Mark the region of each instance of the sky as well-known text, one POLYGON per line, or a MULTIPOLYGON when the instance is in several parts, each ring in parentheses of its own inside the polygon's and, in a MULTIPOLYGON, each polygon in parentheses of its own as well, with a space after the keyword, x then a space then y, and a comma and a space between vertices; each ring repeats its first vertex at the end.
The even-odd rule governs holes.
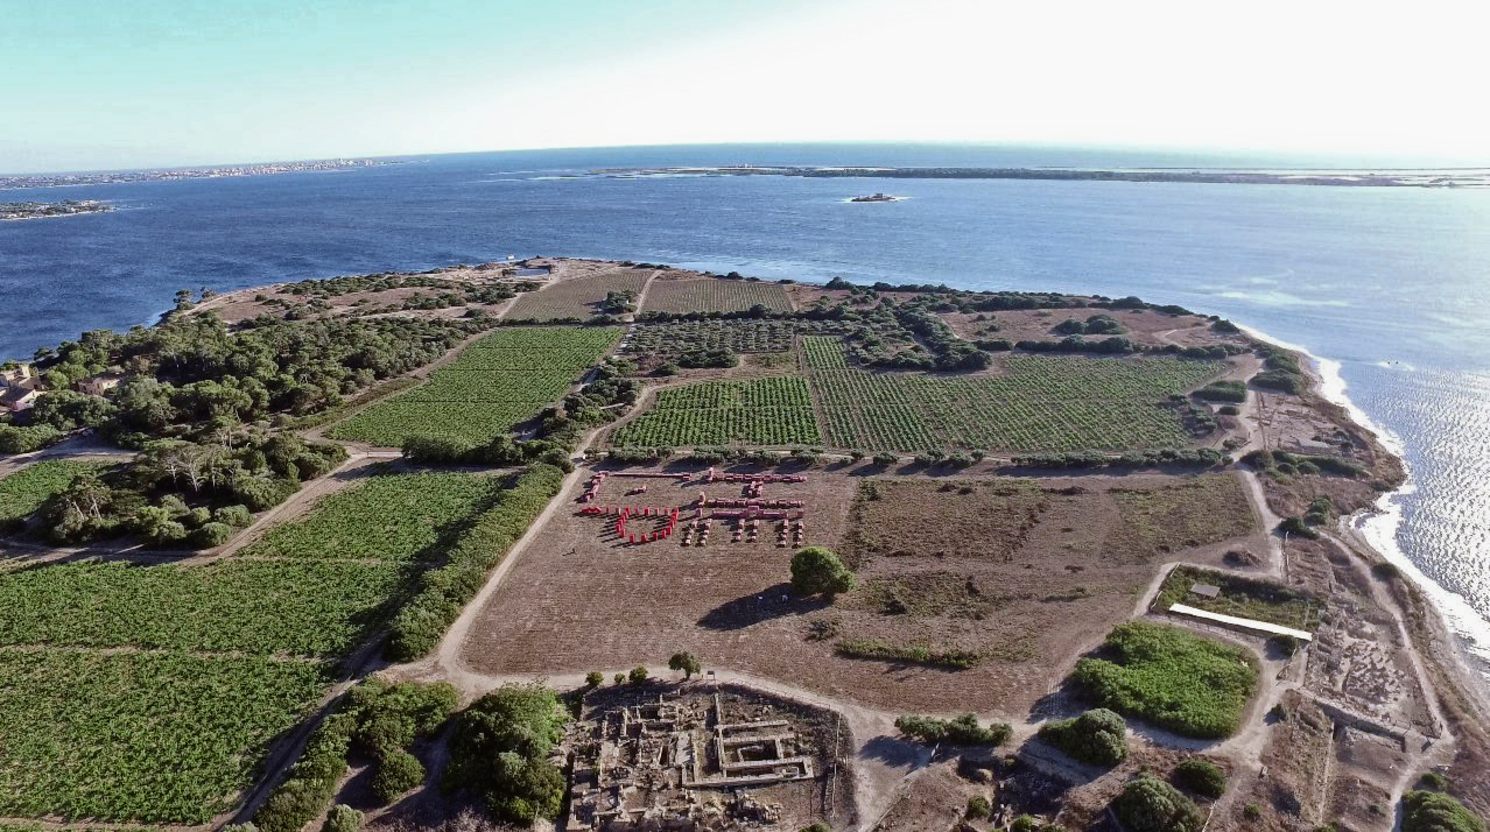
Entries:
POLYGON ((977 142, 1290 153, 1490 166, 1490 110, 1476 86, 1490 71, 1482 36, 1490 13, 1465 0, 1256 2, 1228 4, 1149 0, 1114 2, 959 0, 434 0, 398 2, 383 0, 0 0, 0 173, 535 148, 731 142, 894 141, 977 142))

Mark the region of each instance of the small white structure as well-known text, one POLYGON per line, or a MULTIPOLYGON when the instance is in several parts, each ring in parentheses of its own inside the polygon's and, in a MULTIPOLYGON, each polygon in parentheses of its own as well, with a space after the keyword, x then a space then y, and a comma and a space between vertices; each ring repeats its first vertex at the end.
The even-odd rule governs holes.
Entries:
POLYGON ((1289 636, 1305 643, 1312 642, 1312 633, 1262 621, 1208 611, 1177 603, 1171 605, 1168 610, 1169 614, 1185 616, 1228 626, 1260 634, 1289 636))

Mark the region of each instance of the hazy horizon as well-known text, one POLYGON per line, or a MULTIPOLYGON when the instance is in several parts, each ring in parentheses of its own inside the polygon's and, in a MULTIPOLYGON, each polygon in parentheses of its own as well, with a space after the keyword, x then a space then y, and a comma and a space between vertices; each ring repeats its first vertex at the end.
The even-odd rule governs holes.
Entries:
MULTIPOLYGON (((156 163, 116 167, 32 169, 0 169, 0 177, 57 176, 223 168, 345 160, 415 162, 446 157, 535 154, 604 154, 612 152, 675 150, 682 154, 726 148, 773 150, 800 148, 807 150, 885 147, 888 153, 896 149, 942 149, 966 151, 1103 154, 1112 157, 1111 168, 1213 168, 1220 169, 1273 168, 1359 170, 1490 169, 1490 158, 1479 162, 1469 158, 1457 160, 1425 159, 1421 157, 1347 154, 1327 155, 1298 152, 1157 146, 1115 146, 1098 144, 959 141, 844 140, 840 141, 812 141, 713 142, 504 148, 457 151, 410 152, 377 155, 348 153, 314 156, 156 163)), ((1076 164, 1029 163, 1030 167, 1080 167, 1076 164)), ((790 164, 782 161, 756 161, 746 157, 739 164, 790 164)), ((803 159, 802 165, 829 164, 826 160, 803 159)))
POLYGON ((1452 80, 1478 76, 1477 30, 1451 2, 1436 0, 1390 20, 1340 3, 1265 3, 1246 14, 1164 0, 1119 7, 1078 2, 991 6, 966 0, 933 0, 913 7, 888 0, 764 0, 747 6, 715 0, 644 0, 624 5, 582 0, 554 9, 516 1, 442 0, 420 9, 342 0, 306 4, 290 0, 168 1, 133 9, 97 0, 10 6, 0 44, 11 65, 44 69, 0 84, 0 169, 8 173, 119 170, 348 157, 410 156, 537 149, 848 142, 976 144, 1137 148, 1163 152, 1340 158, 1342 164, 1489 165, 1490 117, 1468 104, 1452 80))

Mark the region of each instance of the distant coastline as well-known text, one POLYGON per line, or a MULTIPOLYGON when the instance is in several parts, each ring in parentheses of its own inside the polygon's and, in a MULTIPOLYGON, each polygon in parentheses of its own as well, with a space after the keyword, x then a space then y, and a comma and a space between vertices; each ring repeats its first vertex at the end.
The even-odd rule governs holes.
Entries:
POLYGON ((115 210, 111 204, 96 200, 65 200, 57 202, 41 202, 33 201, 0 203, 0 221, 13 221, 50 218, 107 212, 115 210))
POLYGON ((1037 167, 831 167, 742 165, 713 167, 622 168, 596 169, 588 175, 606 177, 680 176, 781 176, 821 178, 953 179, 1001 179, 1059 181, 1107 181, 1159 183, 1296 185, 1350 187, 1490 188, 1490 168, 1395 170, 1286 170, 1127 168, 1104 169, 1037 167))
POLYGON ((198 167, 117 171, 0 175, 0 190, 159 181, 190 179, 241 177, 300 172, 334 171, 402 164, 396 160, 357 158, 198 167))

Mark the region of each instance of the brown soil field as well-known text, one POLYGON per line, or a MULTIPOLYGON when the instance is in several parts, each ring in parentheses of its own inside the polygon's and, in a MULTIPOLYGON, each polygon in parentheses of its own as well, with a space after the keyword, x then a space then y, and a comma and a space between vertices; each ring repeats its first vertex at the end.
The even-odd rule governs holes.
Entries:
MULTIPOLYGON (((194 307, 191 315, 211 311, 231 325, 264 314, 282 317, 294 309, 307 316, 321 315, 326 317, 374 314, 397 314, 418 317, 460 317, 471 307, 495 315, 506 303, 491 304, 474 303, 434 310, 412 310, 389 313, 377 312, 390 306, 397 307, 417 295, 432 297, 466 286, 478 286, 501 283, 531 283, 511 276, 511 264, 489 263, 473 266, 459 265, 416 275, 445 283, 450 286, 412 286, 373 291, 352 292, 325 298, 326 308, 319 311, 310 310, 312 296, 293 294, 288 283, 278 283, 226 293, 206 300, 194 307)), ((390 273, 391 278, 417 277, 407 273, 390 273)))
MULTIPOLYGON (((715 520, 707 547, 681 546, 681 537, 633 547, 617 540, 604 520, 569 511, 558 515, 508 576, 475 622, 460 658, 476 671, 493 674, 613 671, 641 663, 661 663, 678 650, 691 650, 704 660, 843 698, 899 711, 954 712, 993 709, 1017 719, 1059 685, 1073 660, 1133 612, 1141 590, 1170 558, 1219 564, 1229 548, 1266 549, 1250 505, 1229 474, 1198 487, 1235 496, 1220 501, 1232 514, 1207 529, 1156 537, 1148 528, 1146 506, 1192 491, 1202 479, 1155 475, 1024 481, 897 477, 872 480, 887 499, 859 500, 861 476, 813 469, 803 484, 766 484, 762 498, 804 501, 806 543, 837 548, 860 567, 858 588, 834 601, 796 598, 787 585, 791 547, 777 548, 775 524, 762 523, 759 543, 731 542, 731 531, 715 520), (955 671, 906 662, 856 659, 838 655, 837 638, 872 638, 900 644, 944 644, 980 651, 984 660, 972 669, 955 671)), ((680 506, 706 491, 713 498, 739 498, 742 487, 611 477, 602 486, 594 505, 680 506), (646 483, 646 493, 627 494, 646 483)))
POLYGON ((555 266, 551 281, 538 291, 524 294, 515 301, 507 315, 508 319, 546 321, 573 318, 584 320, 603 313, 598 305, 610 291, 630 291, 639 296, 654 270, 625 268, 610 264, 599 264, 586 261, 560 261, 555 266))
POLYGON ((730 312, 747 310, 758 304, 772 310, 787 312, 792 310, 791 300, 782 285, 769 282, 711 278, 657 280, 649 289, 643 311, 680 313, 697 312, 730 312))
POLYGON ((1083 321, 1096 314, 1108 315, 1118 321, 1126 331, 1122 334, 1141 346, 1204 346, 1223 343, 1242 343, 1242 336, 1225 335, 1211 331, 1209 319, 1196 315, 1178 316, 1147 309, 1132 310, 1093 308, 1012 310, 983 313, 946 313, 941 315, 958 335, 969 340, 984 338, 1010 340, 1059 340, 1066 335, 1053 331, 1054 327, 1068 319, 1083 321))

